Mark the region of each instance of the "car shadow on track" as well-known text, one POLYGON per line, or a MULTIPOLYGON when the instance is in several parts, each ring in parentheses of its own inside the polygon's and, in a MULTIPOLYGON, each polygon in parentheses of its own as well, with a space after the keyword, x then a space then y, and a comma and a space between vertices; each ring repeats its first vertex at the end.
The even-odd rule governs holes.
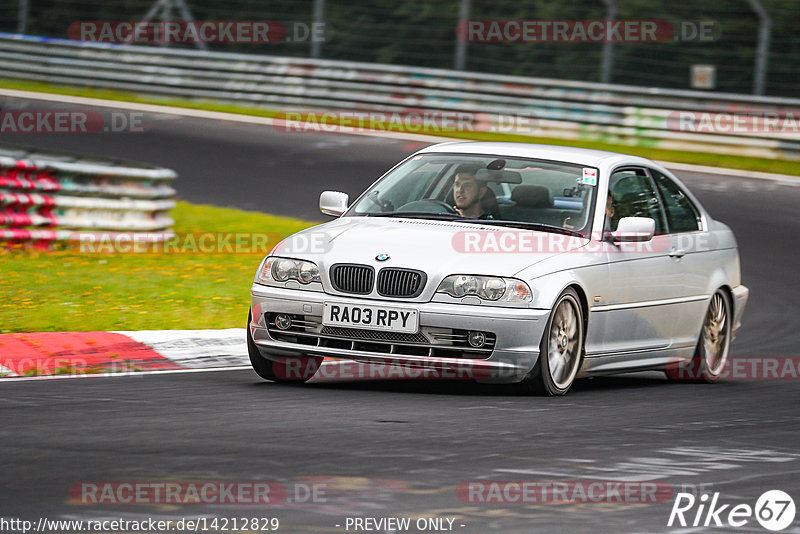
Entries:
MULTIPOLYGON (((396 380, 382 379, 360 379, 356 380, 336 379, 314 379, 304 384, 281 384, 265 381, 254 384, 260 387, 279 387, 317 390, 335 390, 411 393, 431 395, 478 396, 520 396, 529 395, 521 384, 483 384, 468 380, 423 380, 401 379, 396 380)), ((569 397, 586 393, 615 390, 624 391, 640 390, 644 388, 668 388, 681 385, 670 382, 660 372, 643 372, 625 375, 587 378, 577 380, 570 391, 569 397)))

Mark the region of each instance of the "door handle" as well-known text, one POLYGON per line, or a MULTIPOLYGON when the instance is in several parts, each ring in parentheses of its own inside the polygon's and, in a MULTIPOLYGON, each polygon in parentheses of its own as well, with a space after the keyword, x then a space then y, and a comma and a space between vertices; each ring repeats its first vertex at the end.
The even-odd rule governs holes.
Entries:
POLYGON ((669 254, 670 257, 675 258, 682 258, 686 253, 686 251, 682 249, 673 249, 669 254))

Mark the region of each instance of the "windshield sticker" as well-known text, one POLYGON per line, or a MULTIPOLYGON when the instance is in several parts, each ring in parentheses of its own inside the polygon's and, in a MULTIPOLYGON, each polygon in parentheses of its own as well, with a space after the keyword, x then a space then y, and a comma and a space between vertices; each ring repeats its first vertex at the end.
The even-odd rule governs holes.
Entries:
POLYGON ((586 185, 597 186, 597 170, 592 168, 583 168, 582 183, 586 185))

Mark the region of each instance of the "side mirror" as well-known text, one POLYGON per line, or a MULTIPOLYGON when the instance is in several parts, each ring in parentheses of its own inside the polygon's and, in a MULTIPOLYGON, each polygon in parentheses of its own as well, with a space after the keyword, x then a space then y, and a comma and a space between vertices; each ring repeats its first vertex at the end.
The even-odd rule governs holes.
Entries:
POLYGON ((349 197, 346 193, 334 191, 323 191, 320 196, 319 205, 320 211, 324 214, 334 216, 341 216, 348 208, 349 197))
POLYGON ((617 230, 610 233, 613 242, 646 242, 653 239, 655 231, 655 222, 653 218, 639 217, 624 217, 619 221, 617 230))

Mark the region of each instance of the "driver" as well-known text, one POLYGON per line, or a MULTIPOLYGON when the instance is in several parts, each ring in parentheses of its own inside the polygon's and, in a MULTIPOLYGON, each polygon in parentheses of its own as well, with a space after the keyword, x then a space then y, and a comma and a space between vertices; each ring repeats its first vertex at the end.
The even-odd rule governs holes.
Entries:
POLYGON ((457 213, 468 218, 489 220, 494 218, 491 213, 486 212, 482 202, 489 192, 486 183, 477 179, 475 174, 482 166, 475 164, 461 164, 456 170, 453 188, 453 192, 455 204, 454 208, 457 213))

